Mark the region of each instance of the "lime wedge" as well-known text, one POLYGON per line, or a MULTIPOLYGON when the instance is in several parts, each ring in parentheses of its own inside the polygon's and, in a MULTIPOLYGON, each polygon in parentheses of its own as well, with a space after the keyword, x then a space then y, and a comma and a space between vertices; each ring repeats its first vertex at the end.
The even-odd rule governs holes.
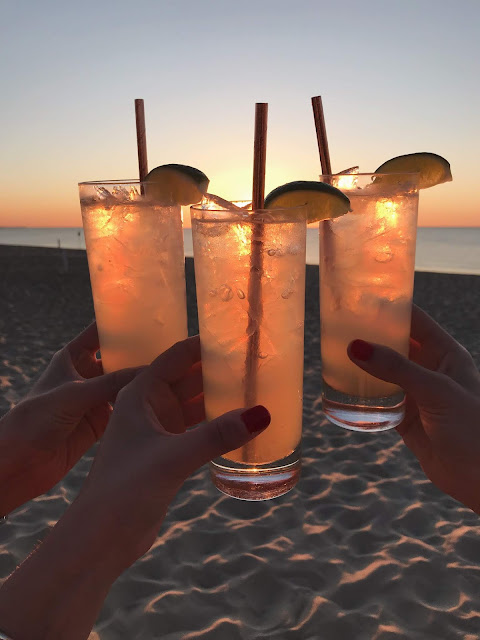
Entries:
POLYGON ((419 189, 425 189, 452 180, 450 165, 446 159, 433 153, 425 152, 420 152, 396 157, 389 160, 376 169, 375 173, 382 174, 399 173, 420 173, 419 189))
POLYGON ((208 188, 209 180, 207 176, 199 170, 189 166, 177 164, 165 164, 157 167, 151 170, 147 175, 145 179, 145 192, 147 196, 155 199, 165 205, 186 205, 195 204, 201 201, 208 188))
POLYGON ((294 181, 278 187, 269 193, 265 200, 265 208, 268 209, 298 207, 297 206, 307 205, 307 223, 338 217, 350 211, 350 202, 347 196, 343 194, 340 190, 328 184, 314 181, 294 181))

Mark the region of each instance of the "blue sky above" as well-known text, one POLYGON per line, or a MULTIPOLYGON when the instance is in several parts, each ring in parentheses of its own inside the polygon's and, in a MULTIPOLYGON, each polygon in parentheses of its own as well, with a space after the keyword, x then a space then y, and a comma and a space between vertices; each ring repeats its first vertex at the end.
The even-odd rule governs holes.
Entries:
POLYGON ((417 151, 433 151, 449 159, 455 181, 421 193, 420 223, 457 226, 480 224, 475 200, 476 152, 479 140, 480 1, 389 0, 331 2, 302 0, 186 1, 140 0, 136 2, 39 2, 19 0, 3 4, 0 49, 2 140, 1 168, 6 187, 0 214, 0 224, 80 225, 77 186, 78 181, 134 177, 137 173, 133 99, 145 98, 149 167, 170 162, 188 163, 204 171, 211 179, 210 189, 229 199, 249 197, 252 169, 254 102, 269 102, 267 191, 291 179, 315 179, 320 169, 310 99, 315 94, 323 97, 333 170, 359 164, 363 171, 372 171, 389 157, 417 151))

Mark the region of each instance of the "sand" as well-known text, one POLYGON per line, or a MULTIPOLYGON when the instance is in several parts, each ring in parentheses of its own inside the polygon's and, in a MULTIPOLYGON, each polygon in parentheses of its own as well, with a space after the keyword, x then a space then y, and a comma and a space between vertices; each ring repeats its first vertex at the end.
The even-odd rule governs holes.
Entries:
MULTIPOLYGON (((290 639, 320 640, 454 639, 473 640, 480 637, 480 522, 479 517, 440 492, 427 480, 395 431, 377 435, 348 432, 329 424, 321 413, 317 267, 307 267, 307 295, 303 474, 295 491, 265 503, 246 503, 225 497, 212 487, 205 467, 188 480, 172 505, 154 547, 114 584, 91 638, 186 640, 199 638, 211 640, 290 639)), ((67 250, 64 260, 58 250, 0 247, 0 376, 2 412, 19 399, 54 352, 92 319, 93 313, 85 254, 67 250)), ((60 484, 48 493, 17 510, 0 530, 0 577, 6 577, 48 531, 76 495, 92 461, 93 449, 60 484)), ((478 325, 480 277, 423 273, 417 275, 415 300, 443 324, 480 360, 478 325)), ((196 331, 192 261, 187 259, 190 332, 196 331)))

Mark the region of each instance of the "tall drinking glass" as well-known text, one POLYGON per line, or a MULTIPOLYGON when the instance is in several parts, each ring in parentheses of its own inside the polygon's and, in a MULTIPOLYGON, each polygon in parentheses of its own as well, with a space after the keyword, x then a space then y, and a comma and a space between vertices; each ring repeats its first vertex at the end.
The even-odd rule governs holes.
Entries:
POLYGON ((246 445, 212 462, 211 475, 215 486, 228 495, 247 500, 259 500, 271 498, 284 494, 296 484, 300 473, 300 448, 302 417, 305 271, 306 215, 303 208, 269 211, 235 211, 224 209, 206 209, 195 205, 191 210, 205 405, 207 418, 212 419, 232 409, 262 404, 270 411, 272 420, 268 429, 246 445), (253 367, 249 356, 255 336, 258 340, 253 367))
POLYGON ((163 206, 147 195, 144 186, 137 181, 81 182, 79 188, 86 248, 104 372, 110 372, 121 368, 148 364, 158 355, 178 341, 187 337, 187 322, 183 235, 180 206, 163 206))
POLYGON ((320 300, 323 391, 323 410, 330 421, 345 428, 360 431, 381 431, 393 428, 403 420, 405 393, 397 386, 380 380, 363 371, 350 361, 346 353, 348 344, 356 338, 389 346, 404 355, 408 356, 413 288, 418 204, 418 174, 348 174, 336 176, 321 176, 320 180, 334 185, 349 197, 352 211, 336 219, 320 222, 320 300))

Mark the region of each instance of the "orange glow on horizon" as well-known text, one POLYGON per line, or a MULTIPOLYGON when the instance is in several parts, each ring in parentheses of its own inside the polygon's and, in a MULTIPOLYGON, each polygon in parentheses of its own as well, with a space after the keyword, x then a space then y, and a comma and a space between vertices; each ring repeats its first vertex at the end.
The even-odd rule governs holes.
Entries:
MULTIPOLYGON (((63 228, 82 227, 81 213, 73 205, 55 213, 51 208, 44 212, 40 209, 33 213, 27 210, 13 211, 6 214, 0 214, 0 227, 63 228)), ((418 227, 468 227, 475 228, 480 227, 480 217, 474 212, 461 218, 457 217, 452 218, 449 211, 440 211, 435 207, 428 209, 420 205, 418 227)), ((191 228, 190 214, 188 207, 183 207, 182 211, 184 228, 191 228)), ((312 224, 308 228, 314 228, 319 224, 312 224)))
MULTIPOLYGON (((74 180, 64 176, 59 188, 47 182, 32 185, 31 191, 21 191, 24 183, 12 184, 11 192, 4 193, 0 215, 0 227, 82 227, 77 187, 74 180), (22 193, 22 198, 17 197, 17 193, 22 193)), ((419 206, 419 227, 480 227, 480 219, 477 202, 471 194, 471 188, 462 178, 454 181, 421 191, 419 206)), ((217 174, 211 172, 215 177, 209 185, 209 192, 231 201, 247 200, 251 199, 251 171, 249 165, 237 170, 219 167, 217 174)), ((266 193, 281 184, 300 178, 315 179, 316 166, 308 172, 300 166, 298 171, 278 165, 267 168, 266 185, 266 193)), ((190 217, 188 207, 183 207, 184 227, 190 228, 190 217)))

